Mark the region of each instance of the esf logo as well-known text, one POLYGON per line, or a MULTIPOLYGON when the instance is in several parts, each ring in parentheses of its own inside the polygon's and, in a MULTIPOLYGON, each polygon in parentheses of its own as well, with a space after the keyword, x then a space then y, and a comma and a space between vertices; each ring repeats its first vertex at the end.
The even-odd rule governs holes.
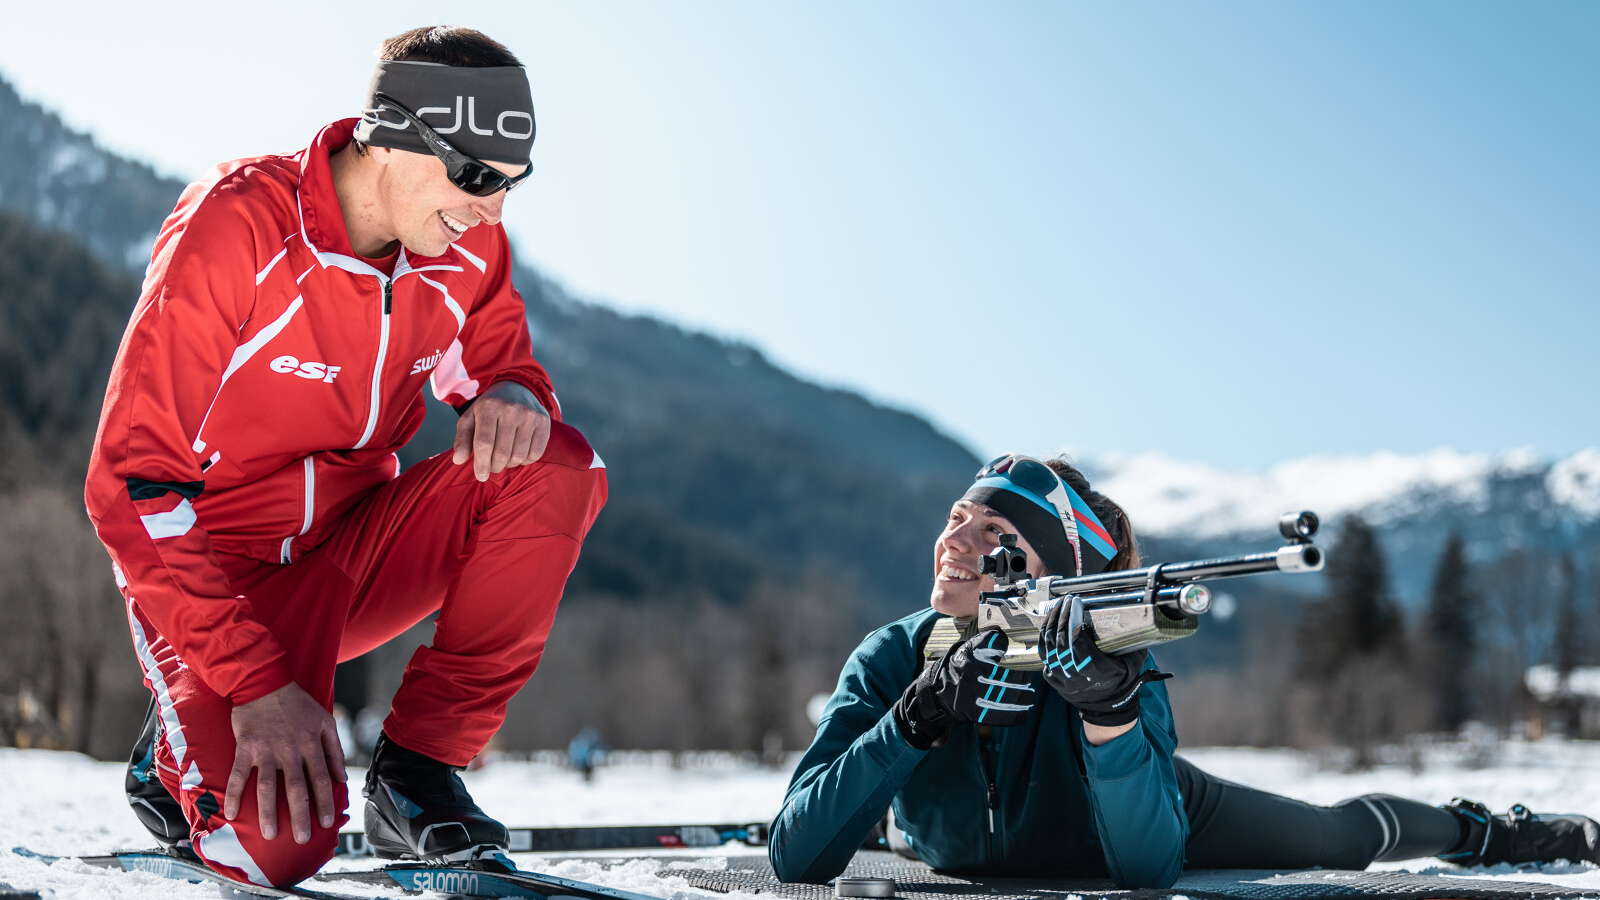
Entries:
MULTIPOLYGON (((475 120, 475 97, 457 95, 454 110, 449 107, 420 107, 414 114, 425 121, 428 115, 448 114, 454 113, 454 122, 448 127, 440 127, 429 123, 435 132, 441 135, 457 133, 463 125, 463 100, 465 100, 465 124, 472 133, 487 136, 498 132, 501 136, 517 140, 526 140, 532 138, 534 133, 534 121, 532 113, 514 110, 507 110, 499 114, 492 129, 479 127, 475 120)), ((379 125, 403 131, 411 126, 409 121, 389 122, 380 117, 376 119, 379 125)))
POLYGON ((414 363, 410 373, 413 375, 428 371, 436 367, 442 359, 445 352, 441 350, 428 357, 416 360, 414 363))
POLYGON ((293 374, 309 380, 320 380, 324 383, 331 383, 343 367, 310 361, 302 362, 293 356, 285 355, 272 360, 269 366, 274 373, 293 374))

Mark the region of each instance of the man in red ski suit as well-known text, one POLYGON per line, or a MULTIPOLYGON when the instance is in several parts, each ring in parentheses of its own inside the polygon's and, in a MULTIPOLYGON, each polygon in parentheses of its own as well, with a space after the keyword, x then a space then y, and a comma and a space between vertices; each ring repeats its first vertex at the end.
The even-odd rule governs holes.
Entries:
POLYGON ((129 776, 130 801, 158 838, 191 850, 220 873, 262 884, 294 884, 332 857, 347 805, 344 764, 331 713, 335 663, 361 655, 438 611, 434 641, 414 652, 385 723, 366 786, 368 837, 383 855, 460 860, 506 845, 505 828, 478 810, 456 775, 501 727, 508 702, 537 666, 565 583, 607 492, 604 465, 578 432, 564 423, 547 374, 533 358, 523 303, 511 283, 512 254, 499 222, 506 195, 528 172, 534 124, 525 71, 505 48, 469 28, 421 28, 384 42, 363 117, 331 123, 300 153, 227 162, 187 188, 158 235, 140 297, 113 365, 86 486, 87 509, 110 556, 154 705, 129 776), (454 448, 400 472, 396 454, 424 419, 423 384, 461 412, 454 448))

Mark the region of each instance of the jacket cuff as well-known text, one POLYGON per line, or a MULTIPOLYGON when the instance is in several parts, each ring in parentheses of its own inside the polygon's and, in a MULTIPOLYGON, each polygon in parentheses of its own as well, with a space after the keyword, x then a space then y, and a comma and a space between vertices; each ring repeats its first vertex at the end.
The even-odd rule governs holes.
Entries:
POLYGON ((1149 765, 1153 757, 1151 745, 1145 734, 1141 724, 1099 746, 1089 744, 1087 740, 1082 741, 1086 773, 1093 782, 1108 782, 1120 780, 1137 774, 1149 765))
POLYGON ((496 373, 490 383, 479 392, 478 397, 483 396, 497 384, 503 382, 513 382, 527 388, 536 397, 553 421, 562 421, 561 410, 549 383, 543 379, 535 378, 531 374, 514 369, 496 373))
POLYGON ((235 707, 260 699, 289 684, 292 680, 286 667, 279 658, 270 665, 254 671, 247 675, 235 684, 226 694, 235 707))
POLYGON ((910 743, 901 731, 894 715, 890 712, 884 715, 875 726, 863 736, 862 743, 870 758, 879 764, 887 780, 902 786, 929 751, 916 748, 910 743))

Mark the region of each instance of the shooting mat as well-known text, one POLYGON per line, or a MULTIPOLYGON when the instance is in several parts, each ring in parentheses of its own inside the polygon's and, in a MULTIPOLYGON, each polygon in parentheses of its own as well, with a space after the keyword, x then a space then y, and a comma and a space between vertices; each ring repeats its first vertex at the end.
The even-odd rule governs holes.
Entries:
MULTIPOLYGON (((1282 873, 1266 871, 1218 870, 1185 872, 1173 889, 1117 890, 1109 881, 963 877, 939 874, 924 865, 886 852, 862 851, 843 874, 894 879, 898 900, 1057 900, 1105 898, 1112 900, 1156 900, 1183 897, 1199 900, 1307 900, 1382 897, 1402 897, 1411 900, 1509 900, 1513 898, 1600 898, 1600 889, 1576 890, 1546 883, 1502 881, 1479 877, 1422 874, 1317 870, 1282 873)), ((726 869, 687 869, 681 856, 662 868, 660 875, 683 877, 692 886, 710 891, 759 893, 789 900, 834 900, 833 885, 780 884, 764 855, 728 856, 726 869)))

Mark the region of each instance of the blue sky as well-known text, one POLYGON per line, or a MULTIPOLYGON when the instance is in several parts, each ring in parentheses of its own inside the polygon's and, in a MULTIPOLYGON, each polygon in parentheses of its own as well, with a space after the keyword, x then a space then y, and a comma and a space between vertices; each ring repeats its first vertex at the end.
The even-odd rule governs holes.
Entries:
POLYGON ((35 3, 11 11, 0 35, 0 75, 106 145, 185 178, 224 158, 300 148, 325 121, 355 112, 380 39, 419 24, 449 22, 483 28, 528 63, 540 123, 533 181, 508 204, 506 221, 521 254, 580 296, 749 342, 798 374, 921 413, 978 452, 1068 450, 1085 456, 1158 450, 1178 458, 1248 469, 1313 454, 1533 448, 1551 458, 1600 443, 1595 352, 1600 323, 1600 3, 1071 3, 396 3, 270 16, 258 5, 219 15, 217 4, 76 4, 69 61, 57 10, 35 3))

